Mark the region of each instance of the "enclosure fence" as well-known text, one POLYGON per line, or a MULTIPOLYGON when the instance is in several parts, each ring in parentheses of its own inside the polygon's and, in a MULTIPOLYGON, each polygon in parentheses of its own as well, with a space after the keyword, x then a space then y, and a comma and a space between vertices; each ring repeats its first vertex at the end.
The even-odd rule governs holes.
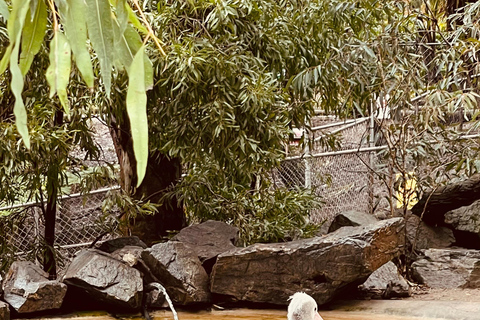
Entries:
MULTIPOLYGON (((106 213, 101 210, 102 203, 108 192, 114 192, 118 187, 94 190, 86 194, 73 194, 60 197, 57 205, 55 246, 59 261, 69 261, 77 250, 90 246, 93 241, 98 239, 105 240, 110 238, 116 234, 118 224, 117 219, 118 213, 116 209, 106 213)), ((0 208, 0 260, 13 256, 17 259, 35 260, 40 254, 35 251, 42 247, 45 225, 41 206, 44 204, 31 202, 23 204, 0 208)))

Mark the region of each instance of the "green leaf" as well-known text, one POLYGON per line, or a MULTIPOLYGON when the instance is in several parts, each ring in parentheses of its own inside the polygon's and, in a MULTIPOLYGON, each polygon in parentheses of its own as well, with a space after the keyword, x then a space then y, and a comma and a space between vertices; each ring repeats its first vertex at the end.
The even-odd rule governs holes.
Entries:
POLYGON ((134 153, 136 158, 137 178, 137 188, 141 183, 145 175, 148 159, 148 126, 146 104, 147 106, 147 99, 145 87, 145 67, 144 60, 145 48, 142 46, 136 54, 130 67, 129 78, 129 86, 127 91, 126 106, 131 126, 134 153))
MULTIPOLYGON (((116 41, 116 45, 115 47, 117 55, 116 55, 120 63, 126 68, 127 72, 129 72, 130 67, 135 55, 142 46, 142 42, 140 36, 136 30, 131 26, 127 25, 124 32, 122 36, 119 35, 120 27, 116 20, 114 26, 116 41)), ((150 60, 145 53, 144 61, 145 67, 145 82, 146 90, 150 90, 153 86, 153 71, 152 64, 150 60)))
POLYGON ((144 34, 148 34, 148 31, 146 27, 138 20, 137 16, 130 6, 127 6, 128 17, 128 21, 141 32, 144 34))
MULTIPOLYGON (((28 11, 29 5, 30 0, 18 0, 12 2, 12 11, 10 14, 7 24, 7 29, 9 36, 10 42, 0 63, 0 75, 6 70, 12 51, 16 43, 20 41, 21 32, 23 28, 27 11, 28 11)), ((16 61, 19 59, 15 59, 16 61)))
POLYGON ((56 31, 54 37, 50 43, 50 64, 46 72, 46 77, 50 87, 50 97, 53 97, 56 92, 63 107, 67 115, 69 115, 70 111, 68 100, 67 91, 66 91, 69 80, 71 65, 71 50, 68 42, 65 36, 60 31, 56 31))
POLYGON ((90 54, 87 48, 87 38, 86 13, 86 5, 84 1, 70 0, 66 0, 63 5, 59 6, 62 18, 62 22, 64 26, 65 34, 68 40, 75 58, 76 64, 81 74, 83 79, 89 88, 93 88, 94 84, 94 79, 93 68, 90 54))
POLYGON ((96 52, 100 63, 101 73, 107 95, 108 97, 110 95, 111 85, 111 72, 112 72, 114 37, 110 5, 108 0, 86 0, 88 10, 86 15, 86 19, 89 37, 96 52))
POLYGON ((27 19, 26 19, 22 34, 22 39, 20 59, 19 65, 23 75, 27 73, 35 56, 41 48, 47 25, 47 9, 44 1, 40 0, 35 7, 35 11, 33 15, 33 19, 30 19, 31 15, 27 14, 27 19))
POLYGON ((8 52, 13 54, 6 59, 6 60, 2 59, 2 63, 10 59, 10 70, 12 78, 11 83, 11 88, 15 98, 14 111, 16 127, 23 140, 23 141, 28 150, 30 147, 30 142, 27 124, 27 115, 22 96, 24 81, 23 76, 18 64, 18 59, 20 47, 21 32, 24 25, 27 12, 29 8, 29 0, 20 0, 18 1, 13 1, 13 5, 11 14, 7 24, 7 29, 9 34, 10 40, 9 48, 13 48, 8 52))
POLYGON ((4 0, 0 0, 0 14, 4 19, 4 21, 7 21, 9 18, 10 13, 7 5, 4 0))

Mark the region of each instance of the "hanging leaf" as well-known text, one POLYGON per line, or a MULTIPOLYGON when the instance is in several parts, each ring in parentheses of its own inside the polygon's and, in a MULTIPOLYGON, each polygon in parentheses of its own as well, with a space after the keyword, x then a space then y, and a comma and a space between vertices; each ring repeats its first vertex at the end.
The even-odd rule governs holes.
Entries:
POLYGON ((128 21, 136 28, 141 32, 144 34, 148 34, 148 31, 146 27, 138 20, 137 16, 130 6, 127 6, 128 17, 128 21))
POLYGON ((128 7, 126 0, 118 0, 117 4, 116 5, 116 13, 120 34, 123 34, 128 23, 128 16, 127 5, 128 7))
MULTIPOLYGON (((142 46, 142 41, 139 34, 137 32, 131 25, 127 25, 122 36, 119 35, 120 27, 117 21, 114 25, 115 34, 116 40, 116 47, 115 45, 117 59, 122 66, 126 68, 127 72, 129 72, 130 67, 135 55, 142 46)), ((147 91, 153 88, 153 71, 152 64, 150 60, 145 53, 144 59, 145 69, 145 85, 147 91)))
POLYGON ((56 31, 54 37, 50 43, 50 55, 49 53, 50 64, 46 72, 46 77, 50 87, 50 97, 53 97, 56 92, 62 105, 67 115, 69 115, 70 111, 68 100, 67 91, 66 91, 69 80, 71 65, 71 49, 65 36, 60 31, 56 31))
POLYGON ((111 76, 114 51, 114 38, 111 14, 110 5, 108 0, 86 0, 88 12, 86 15, 86 19, 89 37, 96 52, 100 63, 101 73, 107 95, 108 97, 110 95, 111 85, 111 76))
POLYGON ((134 152, 136 160, 137 176, 137 188, 141 183, 145 175, 148 158, 148 126, 146 106, 147 100, 144 77, 145 72, 144 55, 145 48, 142 46, 136 54, 130 67, 129 86, 127 92, 126 104, 128 116, 130 121, 134 152))
POLYGON ((20 60, 19 65, 23 75, 27 73, 35 56, 41 48, 47 25, 47 9, 43 0, 39 1, 33 1, 30 3, 37 2, 33 15, 33 19, 27 12, 27 16, 22 34, 22 39, 20 60))
POLYGON ((27 12, 29 8, 29 0, 21 0, 13 2, 12 12, 8 21, 7 28, 10 39, 10 43, 9 45, 11 56, 7 57, 6 62, 10 57, 10 70, 12 78, 11 83, 11 88, 15 98, 14 111, 16 127, 23 140, 23 141, 28 150, 30 147, 30 142, 27 124, 27 115, 22 95, 24 84, 23 76, 18 64, 18 58, 20 46, 21 32, 23 28, 27 12))
POLYGON ((2 74, 6 69, 13 49, 16 43, 20 41, 21 32, 23 28, 25 22, 26 14, 28 10, 30 0, 19 0, 17 1, 13 1, 12 6, 12 11, 10 14, 7 24, 7 29, 10 41, 9 45, 6 50, 0 62, 0 74, 2 74))
POLYGON ((4 0, 0 0, 0 14, 4 19, 4 21, 8 20, 10 15, 8 7, 5 2, 4 0))
POLYGON ((84 1, 72 0, 67 0, 65 6, 59 6, 65 31, 65 34, 68 40, 75 58, 76 64, 81 74, 83 79, 89 88, 93 88, 94 84, 94 79, 93 68, 90 54, 87 48, 87 38, 86 13, 86 6, 84 1))

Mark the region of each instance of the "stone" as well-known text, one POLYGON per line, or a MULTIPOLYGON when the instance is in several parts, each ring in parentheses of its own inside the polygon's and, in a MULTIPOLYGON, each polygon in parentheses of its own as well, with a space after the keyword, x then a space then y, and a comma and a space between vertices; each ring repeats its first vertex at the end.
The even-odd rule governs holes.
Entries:
POLYGON ((5 320, 10 320, 10 312, 9 305, 6 303, 2 301, 0 301, 0 319, 5 320))
POLYGON ((28 313, 61 308, 67 289, 67 286, 60 282, 52 280, 48 280, 48 273, 44 272, 41 268, 31 262, 25 261, 15 261, 10 268, 3 283, 4 299, 9 305, 19 313, 28 313))
POLYGON ((189 248, 196 252, 202 264, 208 273, 210 273, 217 256, 222 253, 236 248, 235 245, 239 239, 239 230, 238 228, 219 221, 209 220, 206 222, 188 227, 183 229, 170 240, 184 243, 189 248))
POLYGON ((79 252, 68 267, 63 278, 63 282, 79 289, 89 296, 101 302, 111 306, 128 309, 136 309, 140 308, 143 296, 143 281, 140 272, 121 261, 112 257, 106 253, 93 249, 87 249, 79 252))
POLYGON ((363 284, 359 286, 359 291, 365 296, 370 298, 381 299, 396 297, 407 297, 411 295, 411 289, 407 282, 399 272, 397 266, 391 261, 389 261, 371 274, 367 280, 363 284))
POLYGON ((142 258, 153 274, 166 289, 168 294, 174 303, 182 305, 186 305, 196 303, 205 303, 210 301, 210 293, 208 289, 209 278, 200 261, 196 252, 191 249, 181 242, 173 241, 157 244, 142 252, 142 258))
POLYGON ((111 253, 115 251, 123 248, 127 246, 131 246, 140 247, 146 250, 147 246, 142 240, 135 236, 131 236, 129 237, 123 237, 117 238, 103 242, 100 246, 97 247, 97 249, 104 252, 111 253))
POLYGON ((429 249, 423 251, 424 257, 416 261, 412 265, 412 274, 415 280, 432 288, 440 288, 444 289, 455 288, 480 288, 480 250, 454 249, 429 249))
POLYGON ((453 231, 448 228, 444 227, 436 227, 430 226, 420 220, 418 216, 408 213, 405 218, 406 223, 407 235, 408 240, 411 246, 415 243, 415 249, 443 248, 447 248, 453 245, 456 240, 453 231))
POLYGON ((471 233, 476 235, 477 237, 480 236, 480 201, 477 201, 468 206, 464 206, 447 212, 444 217, 445 223, 449 225, 454 229, 459 231, 471 233))
POLYGON ((220 295, 225 301, 240 301, 284 305, 288 303, 288 298, 296 292, 302 291, 310 295, 320 304, 324 304, 340 293, 348 290, 349 286, 364 282, 371 273, 398 255, 402 250, 404 237, 403 233, 404 225, 402 218, 391 218, 368 226, 350 227, 344 227, 323 237, 317 237, 283 243, 263 244, 258 244, 228 252, 219 255, 211 276, 211 292, 220 295))
POLYGON ((169 307, 164 294, 158 287, 151 285, 153 284, 150 284, 145 287, 145 303, 148 308, 166 308, 169 307))
POLYGON ((142 252, 145 248, 140 247, 136 246, 125 246, 124 248, 118 249, 111 253, 112 257, 125 262, 131 267, 132 267, 137 264, 138 260, 142 258, 141 257, 142 252))
POLYGON ((353 226, 351 227, 373 224, 378 221, 374 215, 362 212, 351 210, 353 211, 348 211, 340 213, 334 219, 330 225, 328 232, 334 232, 342 227, 349 226, 353 226))

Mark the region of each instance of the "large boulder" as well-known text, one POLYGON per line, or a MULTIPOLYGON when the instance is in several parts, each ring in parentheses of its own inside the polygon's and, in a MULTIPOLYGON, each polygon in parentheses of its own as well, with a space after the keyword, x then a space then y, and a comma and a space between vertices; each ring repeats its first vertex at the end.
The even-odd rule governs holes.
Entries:
POLYGON ((3 283, 4 296, 4 300, 19 313, 27 313, 55 309, 60 308, 66 293, 67 289, 66 285, 57 281, 48 280, 48 274, 32 262, 22 261, 16 261, 11 266, 3 283))
POLYGON ((129 237, 122 237, 109 240, 106 241, 97 247, 98 250, 103 251, 109 253, 111 253, 127 246, 131 246, 140 247, 146 250, 147 246, 142 240, 141 240, 136 236, 131 236, 129 237))
POLYGON ((10 314, 9 305, 6 303, 2 301, 0 301, 0 319, 5 320, 10 320, 10 314))
POLYGON ((336 216, 332 222, 329 227, 329 232, 334 232, 342 227, 349 226, 355 227, 356 226, 360 226, 372 224, 376 223, 378 220, 374 215, 362 212, 352 210, 350 211, 346 211, 341 213, 336 216))
POLYGON ((63 282, 80 290, 79 291, 99 301, 108 305, 128 309, 138 309, 141 305, 143 294, 143 284, 141 275, 139 271, 101 251, 93 249, 79 251, 67 269, 63 278, 63 282))
POLYGON ((227 300, 277 304, 282 305, 287 303, 289 296, 298 291, 303 291, 313 296, 319 304, 325 303, 351 285, 357 285, 366 280, 371 273, 393 258, 398 255, 403 245, 403 234, 404 226, 402 218, 393 218, 362 227, 344 227, 324 237, 317 237, 285 243, 265 244, 256 244, 245 248, 227 252, 219 255, 211 277, 211 293, 221 294, 227 300))
POLYGON ((157 244, 150 248, 142 252, 142 258, 153 274, 166 289, 168 294, 174 303, 184 305, 195 303, 204 303, 210 301, 210 293, 208 289, 209 278, 200 261, 196 252, 189 248, 184 243, 173 241, 157 244))
POLYGON ((410 245, 415 244, 415 249, 444 248, 450 247, 455 242, 455 238, 452 230, 448 228, 444 227, 436 227, 430 226, 423 222, 418 216, 408 213, 405 218, 406 222, 407 237, 409 241, 410 245))
POLYGON ((219 221, 209 220, 206 222, 188 227, 183 229, 170 240, 174 241, 178 241, 183 243, 189 248, 196 252, 199 258, 207 272, 210 272, 215 262, 218 255, 222 253, 236 248, 235 245, 238 241, 239 237, 239 230, 238 228, 219 221))
POLYGON ((424 251, 424 257, 416 261, 412 264, 413 277, 419 282, 427 285, 432 288, 480 288, 480 251, 476 250, 458 249, 430 249, 424 251))
POLYGON ((363 284, 359 286, 359 289, 366 297, 380 299, 396 297, 406 297, 411 295, 411 289, 407 282, 399 272, 397 266, 391 261, 389 261, 371 274, 367 280, 363 284))

